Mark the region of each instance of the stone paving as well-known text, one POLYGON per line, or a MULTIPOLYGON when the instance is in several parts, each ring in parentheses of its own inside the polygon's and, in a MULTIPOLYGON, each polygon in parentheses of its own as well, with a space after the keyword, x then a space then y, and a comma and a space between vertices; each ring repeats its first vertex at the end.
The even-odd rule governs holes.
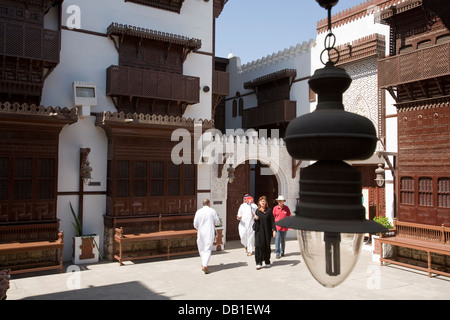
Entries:
POLYGON ((365 245, 355 269, 343 283, 332 289, 323 287, 311 276, 300 255, 297 240, 291 239, 286 242, 287 252, 283 258, 277 260, 272 252, 272 267, 256 270, 254 256, 248 257, 239 241, 230 241, 225 244, 225 251, 213 252, 210 262, 210 274, 204 274, 200 268, 200 257, 196 254, 167 260, 158 259, 130 262, 125 262, 124 267, 113 261, 102 261, 96 264, 80 266, 65 264, 64 273, 44 272, 12 276, 8 293, 8 300, 51 300, 107 300, 111 299, 136 300, 272 300, 336 300, 364 300, 369 299, 398 300, 410 299, 419 300, 450 300, 450 278, 443 276, 428 277, 426 273, 412 269, 391 265, 380 267, 378 263, 373 261, 369 247, 365 245))

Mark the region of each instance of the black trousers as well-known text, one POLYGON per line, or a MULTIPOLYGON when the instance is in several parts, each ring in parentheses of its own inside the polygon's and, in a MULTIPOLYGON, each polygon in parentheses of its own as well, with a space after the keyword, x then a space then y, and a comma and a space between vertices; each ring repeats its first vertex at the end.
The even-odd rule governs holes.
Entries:
POLYGON ((263 260, 265 263, 266 264, 270 264, 270 257, 271 253, 270 242, 268 246, 266 245, 261 246, 257 245, 255 247, 255 258, 256 264, 262 264, 263 260))

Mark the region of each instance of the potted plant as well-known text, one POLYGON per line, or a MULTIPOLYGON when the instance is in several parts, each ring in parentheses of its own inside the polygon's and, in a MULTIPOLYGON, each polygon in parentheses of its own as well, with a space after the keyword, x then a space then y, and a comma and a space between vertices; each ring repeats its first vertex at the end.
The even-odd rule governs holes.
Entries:
POLYGON ((79 264, 94 263, 98 262, 99 256, 102 258, 98 247, 99 237, 98 235, 92 234, 87 235, 83 234, 83 229, 82 224, 79 218, 75 213, 70 202, 70 207, 72 215, 74 219, 73 225, 75 230, 75 235, 73 238, 73 249, 72 260, 74 264, 79 264))
MULTIPOLYGON (((373 261, 378 262, 380 257, 381 247, 379 240, 380 234, 375 234, 377 235, 372 235, 372 255, 373 261)), ((386 232, 382 235, 388 234, 392 232, 393 226, 388 218, 383 216, 379 216, 372 219, 376 222, 381 224, 390 230, 386 232)), ((393 249, 391 245, 383 244, 383 257, 389 257, 393 254, 393 249)))
POLYGON ((222 250, 224 245, 223 240, 223 223, 222 218, 219 217, 220 223, 218 226, 215 226, 215 237, 213 245, 213 251, 220 251, 222 250))

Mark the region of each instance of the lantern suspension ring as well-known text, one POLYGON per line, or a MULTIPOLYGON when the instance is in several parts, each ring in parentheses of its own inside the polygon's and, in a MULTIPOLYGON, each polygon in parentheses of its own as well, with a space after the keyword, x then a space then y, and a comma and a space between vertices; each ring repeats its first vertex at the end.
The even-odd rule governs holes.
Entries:
POLYGON ((328 6, 330 7, 327 7, 328 15, 328 33, 325 38, 324 41, 324 49, 321 53, 320 56, 320 60, 324 66, 326 63, 323 59, 323 55, 326 51, 328 54, 328 62, 333 62, 331 63, 336 64, 338 63, 340 58, 340 54, 338 50, 335 48, 336 40, 336 36, 332 33, 331 11, 332 6, 328 6), (336 61, 331 61, 331 53, 334 52, 338 55, 336 61))

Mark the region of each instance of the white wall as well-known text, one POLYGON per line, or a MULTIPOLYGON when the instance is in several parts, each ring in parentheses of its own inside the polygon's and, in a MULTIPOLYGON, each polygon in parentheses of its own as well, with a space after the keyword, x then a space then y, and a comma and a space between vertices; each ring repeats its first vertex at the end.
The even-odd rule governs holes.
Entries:
MULTIPOLYGON (((183 66, 183 74, 200 78, 200 102, 187 108, 184 115, 186 118, 203 119, 211 119, 211 90, 206 93, 201 89, 205 86, 212 87, 213 17, 213 1, 191 0, 183 2, 180 14, 124 1, 98 0, 65 0, 62 5, 62 19, 60 63, 47 78, 43 90, 41 105, 74 108, 73 81, 94 82, 97 89, 97 106, 91 108, 91 112, 100 113, 106 111, 117 111, 112 101, 106 94, 106 71, 109 66, 118 64, 118 53, 112 40, 106 36, 107 28, 114 22, 202 40, 202 45, 198 53, 190 52, 183 66)), ((65 236, 64 260, 70 260, 72 252, 72 238, 74 231, 69 202, 78 213, 78 189, 80 165, 79 156, 80 148, 91 148, 88 158, 93 169, 92 180, 100 182, 100 187, 85 186, 84 191, 88 193, 84 197, 84 232, 100 234, 100 250, 103 245, 103 216, 106 211, 106 177, 108 140, 104 130, 95 126, 95 117, 91 116, 63 128, 60 134, 59 148, 58 205, 57 210, 65 236), (96 191, 100 194, 88 194, 96 191)), ((57 29, 57 9, 52 9, 46 17, 46 28, 57 29)), ((203 168, 199 169, 199 188, 208 190, 208 182, 202 177, 209 177, 203 168)))
POLYGON ((57 206, 58 218, 61 219, 61 227, 64 232, 65 239, 64 256, 64 260, 70 260, 72 252, 72 238, 75 234, 74 228, 71 224, 74 220, 71 214, 69 203, 71 203, 77 215, 79 199, 77 194, 79 190, 80 158, 80 148, 89 148, 91 149, 88 159, 92 168, 92 181, 100 182, 100 186, 84 186, 84 191, 88 193, 93 191, 102 192, 104 194, 93 195, 86 194, 83 199, 84 203, 83 210, 83 231, 86 235, 94 233, 100 236, 100 250, 102 250, 103 244, 103 216, 106 211, 106 174, 107 152, 107 138, 105 132, 100 128, 95 126, 95 117, 91 116, 80 120, 72 125, 67 125, 61 130, 59 145, 58 188, 59 193, 57 206))

